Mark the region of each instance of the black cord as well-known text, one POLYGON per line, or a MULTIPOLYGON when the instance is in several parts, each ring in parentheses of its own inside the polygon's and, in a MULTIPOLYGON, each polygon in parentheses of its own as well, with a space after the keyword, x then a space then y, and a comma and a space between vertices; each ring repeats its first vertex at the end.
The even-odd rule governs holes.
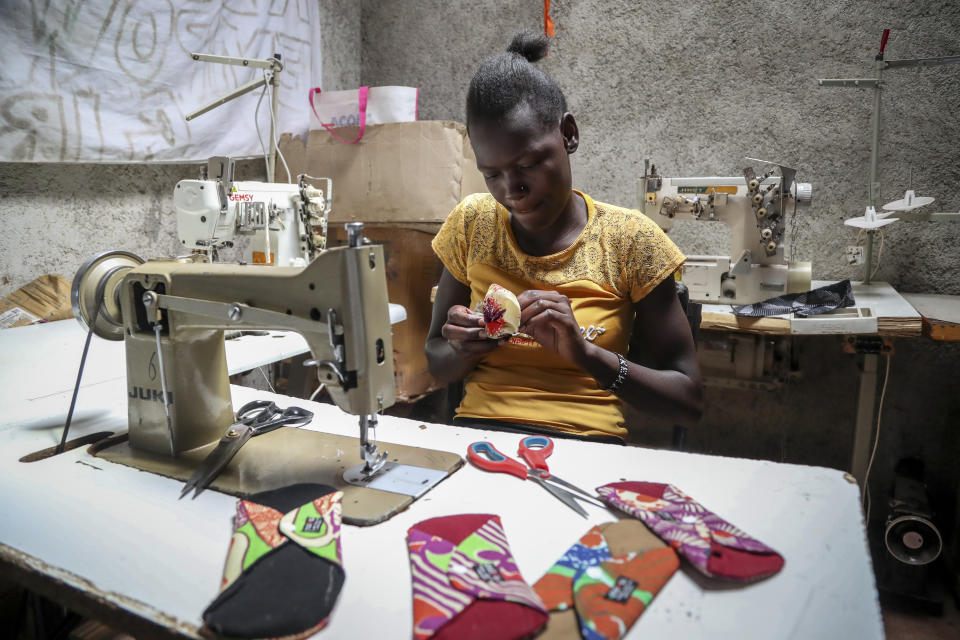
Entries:
POLYGON ((93 321, 90 325, 86 338, 82 356, 70 406, 60 442, 57 447, 56 452, 58 454, 63 452, 73 415, 78 394, 81 379, 89 347, 93 333, 93 324, 96 320, 97 314, 95 314, 93 321))
POLYGON ((111 269, 100 279, 95 295, 95 308, 93 316, 90 320, 88 330, 70 406, 60 442, 56 449, 56 455, 63 452, 72 420, 87 355, 96 322, 98 318, 104 299, 106 284, 112 275, 121 270, 134 268, 122 264, 111 269))

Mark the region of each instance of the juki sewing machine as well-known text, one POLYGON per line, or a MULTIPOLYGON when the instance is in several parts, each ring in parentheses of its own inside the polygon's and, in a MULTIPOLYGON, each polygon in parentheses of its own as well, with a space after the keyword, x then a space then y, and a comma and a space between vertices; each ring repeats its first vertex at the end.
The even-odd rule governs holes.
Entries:
POLYGON ((656 167, 646 160, 640 195, 644 213, 668 233, 676 219, 711 222, 723 222, 730 227, 732 238, 731 256, 712 256, 690 255, 682 269, 682 280, 689 289, 691 301, 743 305, 783 294, 810 290, 811 271, 809 262, 789 262, 785 249, 788 224, 798 205, 809 204, 812 194, 811 184, 795 182, 796 170, 779 164, 747 158, 751 161, 769 165, 770 169, 759 175, 751 168, 745 168, 743 177, 662 178, 657 172, 656 167))
MULTIPOLYGON (((377 415, 396 401, 390 316, 382 245, 363 244, 362 223, 347 223, 348 245, 322 251, 306 268, 207 263, 201 256, 147 262, 126 251, 109 251, 92 257, 79 269, 71 290, 74 312, 81 323, 102 338, 125 341, 130 449, 115 461, 183 480, 234 420, 224 348, 224 329, 282 329, 302 333, 313 356, 305 365, 315 366, 333 401, 342 411, 359 416, 360 433, 359 450, 355 438, 284 428, 247 443, 235 460, 247 454, 250 470, 236 470, 213 488, 241 495, 294 482, 318 481, 359 491, 378 490, 370 511, 350 512, 357 500, 345 507, 344 518, 362 525, 378 522, 406 506, 463 463, 458 455, 391 444, 392 460, 367 435, 377 423, 377 415)), ((101 454, 109 460, 111 448, 101 454)))
POLYGON ((244 252, 244 262, 280 266, 304 266, 326 248, 327 226, 332 200, 332 181, 328 178, 319 178, 326 183, 325 190, 308 183, 305 175, 298 176, 297 184, 249 181, 234 181, 234 160, 224 157, 211 157, 200 180, 181 180, 174 189, 178 239, 185 248, 204 254, 214 263, 221 248, 233 246, 236 236, 252 236, 244 252))

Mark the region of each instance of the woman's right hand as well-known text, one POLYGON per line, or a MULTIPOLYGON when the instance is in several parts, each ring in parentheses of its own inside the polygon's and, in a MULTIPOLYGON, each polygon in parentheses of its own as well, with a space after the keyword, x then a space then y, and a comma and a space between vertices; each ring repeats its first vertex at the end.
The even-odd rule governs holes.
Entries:
POLYGON ((470 287, 454 278, 444 266, 439 282, 432 310, 431 323, 425 347, 425 353, 430 373, 441 382, 455 382, 463 379, 477 366, 484 356, 499 347, 507 339, 495 340, 488 339, 482 317, 468 308, 471 298, 470 287))
POLYGON ((482 315, 473 311, 462 305, 453 305, 448 309, 446 321, 442 327, 441 334, 455 351, 463 354, 482 355, 491 352, 505 342, 507 338, 502 338, 498 340, 489 339, 484 324, 482 315))

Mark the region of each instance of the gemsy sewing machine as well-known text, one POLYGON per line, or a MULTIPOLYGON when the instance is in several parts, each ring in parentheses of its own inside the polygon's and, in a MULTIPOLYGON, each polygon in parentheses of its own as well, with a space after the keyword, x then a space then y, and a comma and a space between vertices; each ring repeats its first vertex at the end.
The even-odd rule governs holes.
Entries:
POLYGON ((748 304, 786 293, 810 290, 811 271, 809 262, 788 262, 786 239, 788 225, 798 206, 809 204, 812 194, 811 184, 795 182, 796 170, 779 164, 747 158, 771 167, 759 176, 748 166, 741 177, 662 178, 647 159, 640 187, 644 213, 669 233, 675 219, 726 223, 732 234, 731 256, 690 256, 682 269, 682 279, 689 289, 691 300, 704 303, 748 304))
POLYGON ((298 176, 297 184, 233 180, 234 160, 224 157, 211 157, 200 180, 181 180, 175 187, 173 200, 176 209, 178 239, 185 248, 204 254, 212 261, 216 261, 218 252, 225 247, 232 247, 237 236, 247 236, 251 238, 244 252, 244 262, 282 266, 304 266, 326 248, 327 224, 332 202, 332 181, 327 178, 319 178, 325 183, 324 190, 309 184, 305 175, 298 176))
POLYGON ((377 425, 377 415, 396 401, 390 315, 382 246, 363 244, 361 223, 348 223, 348 245, 322 251, 306 268, 206 263, 198 257, 145 261, 126 251, 109 251, 90 258, 80 269, 73 283, 72 300, 76 317, 101 338, 125 341, 129 429, 128 443, 99 451, 100 457, 184 480, 234 421, 224 347, 224 329, 283 329, 302 334, 313 356, 305 365, 315 367, 333 402, 345 412, 359 416, 360 439, 286 427, 249 441, 211 487, 239 496, 298 482, 321 482, 359 493, 344 512, 345 520, 369 525, 391 516, 463 464, 458 455, 390 444, 391 460, 369 439, 368 430, 377 425))

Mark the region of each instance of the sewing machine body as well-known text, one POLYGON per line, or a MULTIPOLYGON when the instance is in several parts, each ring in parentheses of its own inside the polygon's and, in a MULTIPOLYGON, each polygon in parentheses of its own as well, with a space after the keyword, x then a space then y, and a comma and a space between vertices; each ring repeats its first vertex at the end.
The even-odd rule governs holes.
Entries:
POLYGON ((330 210, 332 182, 324 177, 324 190, 307 183, 304 176, 299 176, 296 184, 233 180, 234 163, 230 158, 217 157, 209 159, 203 179, 181 181, 175 186, 173 199, 176 211, 178 240, 185 249, 205 254, 210 261, 215 261, 218 249, 232 246, 238 237, 250 237, 244 252, 244 263, 280 266, 304 266, 326 248, 327 222, 330 210))
POLYGON ((349 414, 372 416, 395 403, 390 323, 383 252, 380 245, 330 248, 305 268, 222 264, 177 260, 159 260, 138 264, 121 252, 110 252, 80 270, 77 301, 87 324, 95 314, 93 287, 104 280, 106 296, 96 327, 99 336, 125 340, 127 367, 130 447, 170 456, 219 439, 233 418, 223 341, 224 329, 284 329, 303 334, 334 403, 349 414))
POLYGON ((682 270, 682 280, 689 288, 691 300, 704 303, 748 304, 786 293, 807 291, 810 287, 810 263, 790 263, 785 255, 787 226, 798 201, 805 204, 810 198, 810 185, 793 181, 795 171, 785 168, 782 176, 768 175, 758 179, 748 168, 746 177, 661 178, 653 167, 646 172, 640 186, 644 213, 668 233, 676 220, 725 223, 730 230, 732 251, 730 256, 690 255, 682 270))
MULTIPOLYGON (((313 429, 283 428, 249 440, 210 486, 239 497, 296 483, 324 483, 344 492, 344 522, 361 525, 376 524, 403 510, 464 463, 458 454, 391 443, 389 454, 367 435, 377 424, 377 415, 395 402, 396 393, 385 263, 382 246, 362 244, 362 223, 347 223, 348 245, 323 251, 306 268, 208 263, 203 255, 147 262, 125 251, 111 251, 91 257, 77 272, 71 293, 75 315, 98 336, 126 343, 128 432, 98 443, 95 454, 104 459, 179 480, 188 480, 234 421, 224 346, 224 330, 281 329, 302 334, 313 357, 305 365, 315 367, 332 400, 341 410, 359 417, 360 439, 313 429)), ((405 317, 401 307, 394 319, 405 317)))

